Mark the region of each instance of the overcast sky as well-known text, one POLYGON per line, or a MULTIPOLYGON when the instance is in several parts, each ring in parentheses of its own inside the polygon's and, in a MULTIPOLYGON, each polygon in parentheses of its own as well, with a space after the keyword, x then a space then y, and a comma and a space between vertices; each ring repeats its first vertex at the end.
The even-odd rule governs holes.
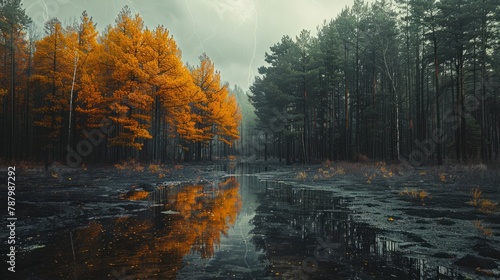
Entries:
POLYGON ((253 81, 254 75, 258 75, 257 68, 264 65, 264 55, 269 48, 280 40, 283 35, 296 36, 304 29, 315 32, 317 26, 322 25, 323 21, 333 19, 345 6, 352 6, 353 0, 187 0, 22 0, 23 7, 41 31, 45 21, 55 16, 63 23, 79 17, 84 10, 93 18, 100 32, 108 25, 113 24, 119 12, 125 5, 129 6, 133 13, 139 13, 148 28, 152 29, 159 25, 165 26, 173 36, 182 52, 182 60, 192 65, 198 65, 200 53, 206 52, 220 72, 223 80, 227 81, 232 85, 236 84, 247 90, 253 81))

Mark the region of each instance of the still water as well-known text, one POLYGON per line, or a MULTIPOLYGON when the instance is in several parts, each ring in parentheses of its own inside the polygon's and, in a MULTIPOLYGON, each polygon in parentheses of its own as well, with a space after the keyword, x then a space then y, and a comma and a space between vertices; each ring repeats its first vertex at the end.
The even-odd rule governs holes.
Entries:
POLYGON ((36 271, 36 279, 281 279, 424 279, 433 278, 452 279, 456 276, 453 271, 442 267, 429 266, 424 259, 401 253, 403 245, 388 238, 383 232, 356 220, 359 215, 349 207, 354 198, 342 197, 330 191, 309 189, 272 181, 260 181, 254 173, 265 170, 261 167, 238 166, 230 168, 223 167, 230 175, 218 181, 197 185, 185 185, 181 184, 160 186, 154 191, 136 190, 123 198, 135 203, 144 203, 144 209, 125 216, 92 220, 82 228, 61 235, 60 239, 42 249, 36 250, 36 260, 30 270, 36 271))

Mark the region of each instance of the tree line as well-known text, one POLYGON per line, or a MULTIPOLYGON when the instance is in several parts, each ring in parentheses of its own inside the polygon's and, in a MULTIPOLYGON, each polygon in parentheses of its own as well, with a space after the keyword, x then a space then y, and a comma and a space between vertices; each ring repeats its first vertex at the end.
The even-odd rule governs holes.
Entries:
POLYGON ((221 78, 213 63, 206 54, 201 54, 199 66, 186 65, 181 60, 181 52, 167 29, 160 25, 153 29, 146 28, 139 14, 133 15, 128 7, 124 7, 112 25, 107 26, 101 34, 96 30, 96 25, 87 13, 83 12, 79 21, 65 26, 55 17, 44 24, 44 36, 39 36, 18 0, 5 0, 0 5, 0 65, 2 70, 0 74, 0 124, 2 133, 0 157, 11 160, 30 159, 52 161, 61 160, 79 165, 84 159, 88 161, 119 161, 130 157, 155 162, 211 159, 214 148, 222 155, 227 155, 230 148, 239 137, 241 114, 235 96, 221 78))
POLYGON ((371 3, 355 0, 352 7, 345 7, 339 15, 319 26, 315 35, 305 29, 295 38, 286 35, 265 54, 266 65, 259 68, 259 75, 251 87, 251 100, 259 120, 260 138, 265 148, 260 150, 266 155, 286 159, 286 163, 325 160, 407 160, 416 165, 449 162, 487 162, 498 159, 500 142, 500 33, 500 7, 496 0, 398 0, 393 2, 381 0, 371 3))

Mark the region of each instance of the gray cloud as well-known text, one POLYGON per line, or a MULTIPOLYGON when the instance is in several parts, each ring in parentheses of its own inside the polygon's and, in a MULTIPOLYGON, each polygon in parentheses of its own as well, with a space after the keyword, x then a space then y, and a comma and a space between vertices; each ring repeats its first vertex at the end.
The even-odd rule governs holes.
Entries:
POLYGON ((159 25, 165 26, 173 36, 182 52, 184 61, 197 66, 199 55, 204 51, 213 60, 223 79, 233 84, 237 84, 246 90, 253 81, 253 77, 258 74, 257 68, 264 64, 264 53, 284 35, 296 36, 303 29, 315 31, 317 26, 334 17, 347 5, 352 5, 353 0, 312 0, 308 1, 300 0, 174 0, 158 1, 154 0, 23 0, 23 7, 41 30, 45 21, 55 16, 63 22, 79 18, 84 9, 92 17, 101 31, 108 25, 114 23, 116 17, 123 6, 128 5, 134 13, 139 13, 148 28, 152 29, 159 25))

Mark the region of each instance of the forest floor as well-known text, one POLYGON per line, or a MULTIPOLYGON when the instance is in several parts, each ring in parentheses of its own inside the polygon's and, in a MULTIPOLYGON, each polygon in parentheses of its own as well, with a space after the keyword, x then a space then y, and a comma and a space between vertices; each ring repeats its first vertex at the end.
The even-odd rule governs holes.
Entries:
POLYGON ((404 164, 388 165, 383 162, 367 163, 326 162, 320 165, 306 166, 279 167, 276 171, 259 174, 261 179, 276 180, 299 187, 333 191, 346 198, 351 198, 350 209, 356 213, 356 222, 365 222, 380 231, 389 239, 397 241, 399 252, 425 259, 429 267, 458 267, 460 271, 479 277, 491 277, 500 278, 500 203, 500 170, 496 167, 488 167, 484 165, 468 165, 414 167, 404 164))
MULTIPOLYGON (((437 264, 452 262, 478 274, 499 276, 500 252, 500 209, 497 205, 500 200, 500 174, 498 169, 492 169, 482 165, 414 168, 408 165, 389 165, 382 162, 374 163, 362 163, 328 162, 323 164, 286 166, 277 162, 260 164, 270 165, 272 171, 263 172, 258 175, 261 180, 281 181, 300 187, 334 191, 346 197, 355 198, 350 205, 360 222, 366 222, 402 241, 403 250, 430 258, 437 264)), ((228 162, 189 164, 164 167, 154 165, 144 166, 134 162, 113 166, 95 166, 71 169, 55 163, 46 171, 40 167, 17 167, 15 196, 16 202, 16 243, 22 255, 47 244, 56 233, 63 231, 72 230, 87 224, 89 220, 128 215, 142 210, 148 202, 132 203, 124 198, 138 190, 151 191, 157 186, 179 182, 201 183, 214 181, 231 172, 227 168, 228 162)), ((0 240, 7 240, 8 232, 1 230, 0 240)), ((5 190, 0 193, 0 201, 7 201, 5 190)), ((7 173, 7 167, 0 167, 0 172, 7 173)), ((2 211, 2 219, 7 219, 6 212, 2 211)), ((229 162, 233 169, 237 162, 229 162)), ((2 248, 8 246, 2 241, 2 248)), ((22 269, 22 256, 19 265, 22 269)))

